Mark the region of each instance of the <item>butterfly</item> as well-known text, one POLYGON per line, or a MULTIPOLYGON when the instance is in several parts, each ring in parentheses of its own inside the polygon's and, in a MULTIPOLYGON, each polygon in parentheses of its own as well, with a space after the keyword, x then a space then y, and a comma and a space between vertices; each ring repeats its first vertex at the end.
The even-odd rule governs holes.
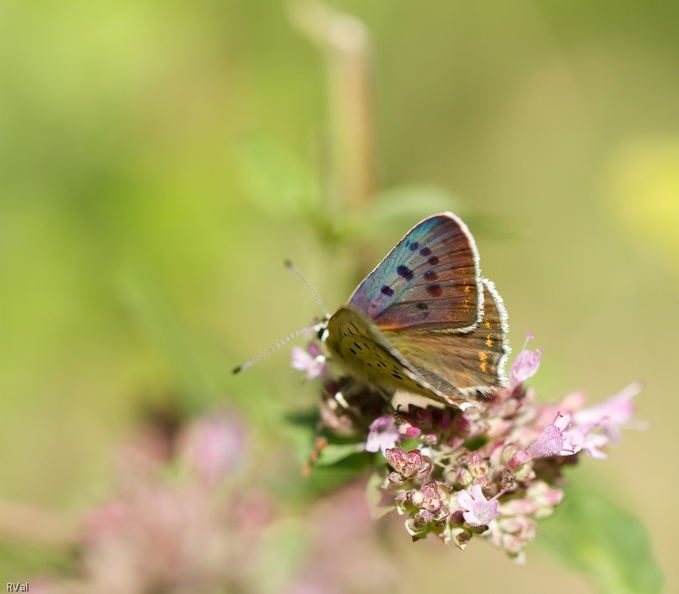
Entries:
POLYGON ((466 225, 454 214, 446 212, 426 218, 411 229, 354 291, 348 303, 322 323, 319 332, 332 360, 350 377, 392 394, 399 391, 417 394, 433 401, 465 410, 470 407, 483 408, 482 397, 507 384, 504 368, 509 352, 506 336, 508 331, 507 316, 502 300, 492 282, 480 276, 479 257, 475 242, 466 225))

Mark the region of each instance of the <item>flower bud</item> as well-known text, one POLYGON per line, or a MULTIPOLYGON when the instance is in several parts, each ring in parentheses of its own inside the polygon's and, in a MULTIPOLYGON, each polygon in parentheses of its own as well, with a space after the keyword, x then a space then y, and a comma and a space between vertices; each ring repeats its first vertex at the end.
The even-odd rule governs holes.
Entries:
POLYGON ((469 456, 468 460, 466 465, 472 476, 477 477, 487 474, 489 467, 489 463, 487 459, 483 457, 480 453, 476 452, 472 452, 469 456))
POLYGON ((432 471, 433 467, 433 462, 431 458, 427 456, 422 456, 422 462, 417 471, 414 480, 419 483, 424 483, 429 477, 432 471))
POLYGON ((386 482, 386 487, 399 487, 405 483, 407 479, 402 475, 399 472, 393 471, 387 475, 386 482))

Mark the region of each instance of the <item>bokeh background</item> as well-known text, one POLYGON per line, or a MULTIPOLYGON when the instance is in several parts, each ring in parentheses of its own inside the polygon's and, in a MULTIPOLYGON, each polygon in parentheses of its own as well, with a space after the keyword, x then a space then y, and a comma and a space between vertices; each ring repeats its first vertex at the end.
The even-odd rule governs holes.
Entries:
POLYGON ((362 507, 351 489, 342 500, 315 497, 328 486, 305 482, 299 472, 307 446, 289 417, 314 406, 314 387, 301 385, 285 347, 239 377, 230 369, 321 313, 310 294, 281 265, 290 257, 317 286, 332 310, 346 299, 356 279, 421 217, 446 208, 464 216, 476 236, 484 274, 495 281, 509 311, 512 346, 517 353, 528 330, 545 353, 535 384, 543 399, 554 400, 578 388, 596 403, 638 379, 646 386, 635 404, 649 431, 629 431, 607 461, 586 460, 571 476, 574 482, 602 491, 645 523, 670 593, 679 589, 677 491, 677 334, 679 318, 679 5, 669 0, 603 2, 518 0, 470 2, 338 1, 328 4, 359 18, 370 38, 370 112, 364 115, 375 134, 374 192, 358 206, 342 195, 340 96, 331 52, 311 37, 290 5, 273 0, 217 2, 213 0, 5 2, 0 11, 0 583, 58 575, 74 568, 66 525, 110 496, 112 451, 152 409, 184 419, 224 406, 238 415, 250 433, 244 479, 280 505, 277 519, 263 528, 265 545, 254 566, 269 577, 252 591, 292 591, 314 538, 337 538, 324 591, 358 592, 376 576, 398 573, 398 591, 426 587, 477 587, 502 592, 596 592, 589 580, 561 566, 538 542, 528 550, 528 565, 519 568, 485 542, 475 541, 464 553, 432 542, 410 544, 397 519, 366 535, 364 521, 350 529, 332 518, 362 507))

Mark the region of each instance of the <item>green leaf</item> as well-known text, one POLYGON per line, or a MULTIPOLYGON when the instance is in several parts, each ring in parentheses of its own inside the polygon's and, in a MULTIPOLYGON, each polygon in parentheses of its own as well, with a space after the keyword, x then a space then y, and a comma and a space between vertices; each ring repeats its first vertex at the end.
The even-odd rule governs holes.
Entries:
POLYGON ((337 490, 342 486, 348 483, 356 480, 363 476, 368 471, 372 464, 372 455, 364 452, 343 459, 333 466, 322 466, 314 465, 307 481, 304 486, 306 496, 311 500, 319 496, 327 494, 337 490))
POLYGON ((663 574, 653 555, 647 531, 637 518, 601 494, 593 491, 568 488, 565 500, 554 515, 541 523, 539 542, 568 566, 580 572, 590 575, 597 583, 602 594, 654 594, 662 591, 663 574))
POLYGON ((318 459, 315 464, 317 466, 330 466, 334 465, 350 456, 363 451, 363 443, 350 443, 346 444, 327 444, 320 452, 318 459))

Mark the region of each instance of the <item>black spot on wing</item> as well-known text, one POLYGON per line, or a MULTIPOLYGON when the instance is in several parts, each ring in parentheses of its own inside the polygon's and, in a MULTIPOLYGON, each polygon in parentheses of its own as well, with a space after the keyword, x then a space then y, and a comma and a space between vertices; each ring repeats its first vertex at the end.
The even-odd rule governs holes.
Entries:
POLYGON ((438 264, 439 262, 439 258, 436 256, 432 256, 428 259, 428 263, 432 266, 434 266, 438 264))
POLYGON ((404 265, 400 265, 399 267, 398 265, 397 271, 398 275, 405 279, 405 280, 410 281, 413 277, 414 275, 411 269, 404 265))
POLYGON ((442 289, 440 284, 431 284, 426 287, 427 292, 433 297, 439 297, 442 293, 442 289))
POLYGON ((438 280, 439 276, 435 271, 430 270, 426 272, 425 271, 424 276, 425 280, 429 281, 433 281, 438 280))
POLYGON ((419 302, 416 306, 417 308, 424 311, 428 310, 428 306, 427 304, 423 302, 419 302))
POLYGON ((418 249, 419 247, 419 242, 415 241, 414 242, 410 242, 407 244, 410 249, 410 250, 414 251, 418 249))
POLYGON ((430 248, 426 247, 422 247, 424 248, 420 249, 420 254, 424 257, 430 256, 432 252, 430 248))
POLYGON ((390 297, 394 295, 394 290, 389 286, 385 285, 381 287, 381 292, 382 294, 390 297))

